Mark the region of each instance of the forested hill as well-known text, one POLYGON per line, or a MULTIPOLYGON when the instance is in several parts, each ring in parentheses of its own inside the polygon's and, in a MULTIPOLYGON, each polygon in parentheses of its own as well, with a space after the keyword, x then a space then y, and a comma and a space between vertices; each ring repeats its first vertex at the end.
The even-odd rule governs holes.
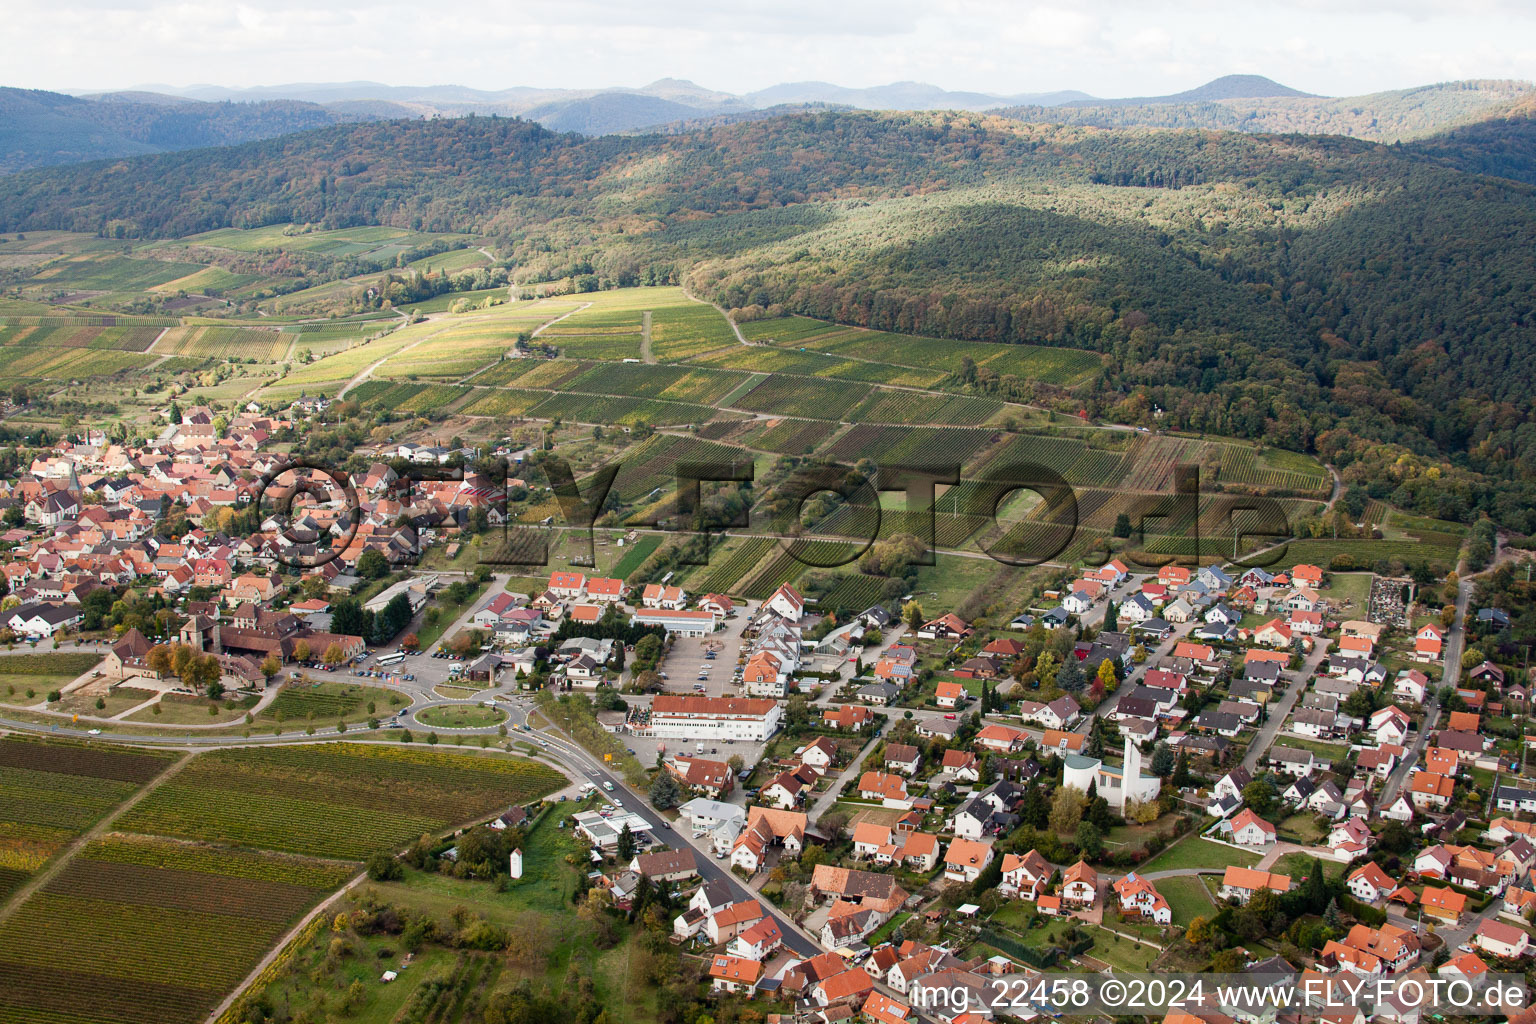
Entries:
MULTIPOLYGON (((0 174, 24 169, 88 160, 229 144, 303 131, 340 122, 362 120, 361 116, 329 110, 315 104, 282 100, 242 103, 208 103, 144 94, 119 94, 88 100, 46 91, 0 88, 0 174)), ((391 116, 404 116, 404 109, 391 116)))
MULTIPOLYGON (((664 136, 580 138, 514 120, 486 118, 349 125, 224 149, 155 155, 0 178, 0 232, 55 228, 150 236, 290 221, 476 231, 491 237, 525 282, 584 276, 607 284, 678 278, 749 317, 791 310, 850 323, 937 335, 1089 347, 1110 355, 1105 376, 1081 396, 1091 412, 1178 427, 1254 437, 1319 454, 1339 465, 1382 463, 1401 504, 1459 518, 1475 507, 1536 529, 1535 426, 1536 192, 1530 181, 1533 126, 1529 116, 1505 117, 1422 143, 1386 146, 1331 136, 1278 136, 1204 130, 1100 129, 963 114, 888 114, 821 111, 664 136), (1484 477, 1423 475, 1408 453, 1449 455, 1484 477)), ((1027 398, 1028 385, 1003 378, 976 386, 1027 398)))
POLYGON ((1145 127, 1230 130, 1252 133, 1288 133, 1333 134, 1380 142, 1413 141, 1493 116, 1501 116, 1536 94, 1531 82, 1501 80, 1465 80, 1352 97, 1309 96, 1279 87, 1268 93, 1252 89, 1222 89, 1220 80, 1191 93, 1150 99, 1110 101, 1086 100, 1057 106, 1025 105, 999 109, 1000 115, 1031 122, 1053 122, 1107 128, 1145 127))

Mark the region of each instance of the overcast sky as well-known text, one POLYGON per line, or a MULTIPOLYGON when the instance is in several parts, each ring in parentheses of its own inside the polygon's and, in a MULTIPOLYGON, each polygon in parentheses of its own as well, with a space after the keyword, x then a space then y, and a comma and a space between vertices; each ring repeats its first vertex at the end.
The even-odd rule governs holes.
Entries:
POLYGON ((1075 88, 1102 97, 1168 93, 1229 73, 1257 73, 1316 94, 1347 95, 1459 78, 1536 78, 1536 3, 1526 0, 1184 0, 770 0, 569 0, 470 4, 343 0, 9 0, 3 8, 8 39, 0 85, 79 91, 158 83, 245 86, 369 79, 394 85, 462 84, 478 88, 640 86, 661 77, 687 78, 711 88, 740 93, 783 82, 818 79, 855 87, 915 79, 948 88, 1007 94, 1075 88))

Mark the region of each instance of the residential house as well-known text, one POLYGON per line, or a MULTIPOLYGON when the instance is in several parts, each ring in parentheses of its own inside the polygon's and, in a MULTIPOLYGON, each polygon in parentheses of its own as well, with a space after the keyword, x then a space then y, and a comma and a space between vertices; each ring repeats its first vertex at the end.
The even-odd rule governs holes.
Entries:
POLYGON ((1114 883, 1113 887, 1119 902, 1122 915, 1160 924, 1171 924, 1171 908, 1152 883, 1132 871, 1114 883))
POLYGON ((1253 895, 1261 889, 1267 889, 1278 895, 1286 894, 1291 888, 1291 879, 1288 875, 1276 874, 1265 871, 1230 865, 1226 867, 1219 894, 1222 899, 1234 899, 1243 904, 1247 904, 1253 895))
POLYGON ((1232 819, 1232 841, 1242 846, 1264 846, 1276 841, 1277 833, 1275 826, 1262 819, 1249 808, 1246 808, 1232 819))
POLYGON ((1397 888, 1396 883, 1372 860, 1358 868, 1348 876, 1346 884, 1352 895, 1357 899, 1365 903, 1375 903, 1383 901, 1397 888))
POLYGON ((1067 868, 1063 875, 1061 898, 1064 904, 1080 908, 1092 907, 1097 901, 1099 880, 1097 872, 1084 861, 1081 860, 1067 868))
POLYGON ((974 882, 991 861, 993 857, 992 843, 958 838, 950 843, 944 855, 944 878, 949 881, 968 883, 974 882))
POLYGON ((1002 865, 1002 879, 998 890, 1004 894, 1032 901, 1042 894, 1047 883, 1055 870, 1036 850, 1030 850, 1026 855, 1005 854, 1002 865))

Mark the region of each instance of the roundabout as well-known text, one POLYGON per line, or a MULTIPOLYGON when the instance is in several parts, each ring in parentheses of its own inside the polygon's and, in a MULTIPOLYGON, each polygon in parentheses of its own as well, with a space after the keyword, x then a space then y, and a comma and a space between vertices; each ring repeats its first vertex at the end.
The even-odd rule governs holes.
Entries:
POLYGON ((489 729, 505 723, 511 718, 507 711, 499 707, 487 707, 479 703, 438 703, 430 707, 415 711, 410 715, 413 721, 424 727, 439 729, 489 729))

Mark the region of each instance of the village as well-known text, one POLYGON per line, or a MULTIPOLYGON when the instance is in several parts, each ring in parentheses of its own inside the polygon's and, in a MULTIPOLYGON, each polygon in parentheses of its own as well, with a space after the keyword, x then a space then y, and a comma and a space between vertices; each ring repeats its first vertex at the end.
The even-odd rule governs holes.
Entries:
MULTIPOLYGON (((1511 609, 1478 603, 1473 580, 1416 581, 1309 565, 1132 567, 1121 559, 1065 571, 1040 605, 973 622, 948 609, 890 600, 833 621, 788 582, 760 600, 582 570, 429 569, 424 558, 507 521, 499 486, 471 469, 444 481, 411 480, 391 463, 463 466, 464 450, 410 444, 379 451, 349 497, 325 473, 288 470, 267 442, 296 423, 252 409, 228 420, 191 408, 144 448, 87 436, 25 466, 4 487, 4 657, 56 651, 91 653, 101 661, 52 693, 7 693, 0 714, 10 728, 65 727, 78 734, 202 725, 160 709, 206 704, 211 724, 278 741, 294 723, 262 718, 286 694, 335 694, 363 684, 391 705, 358 713, 353 726, 384 737, 425 733, 528 748, 581 776, 571 825, 590 853, 592 885, 623 911, 643 888, 666 887, 685 908, 671 923, 677 949, 706 960, 710 987, 724 998, 795 1006, 801 1020, 988 1020, 997 980, 1056 970, 1129 973, 1183 969, 1301 978, 1401 974, 1479 979, 1528 963, 1536 906, 1536 770, 1527 772, 1527 668, 1489 656, 1511 609), (937 1007, 925 992, 967 991, 961 1006, 937 1007)), ((1184 1010, 1208 1024, 1257 1019, 1231 1006, 1184 1010)), ((1417 1021, 1417 1009, 1373 1006, 1372 1020, 1417 1021)), ((1363 1011, 1334 1008, 1329 1021, 1364 1021, 1363 1011)), ((324 408, 299 404, 286 415, 300 420, 324 408)))

